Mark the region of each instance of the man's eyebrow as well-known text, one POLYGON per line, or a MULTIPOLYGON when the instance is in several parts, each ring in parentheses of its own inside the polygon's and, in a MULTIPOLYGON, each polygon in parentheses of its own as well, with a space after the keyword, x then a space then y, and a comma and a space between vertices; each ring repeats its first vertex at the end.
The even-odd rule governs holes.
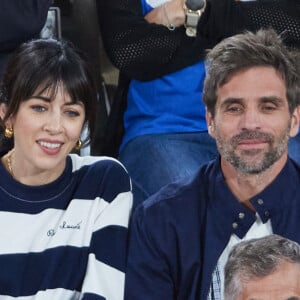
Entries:
POLYGON ((221 107, 222 107, 233 104, 241 104, 243 102, 242 98, 235 98, 229 97, 231 98, 227 98, 221 103, 221 107))
MULTIPOLYGON (((278 106, 280 106, 284 104, 284 99, 281 98, 276 96, 264 96, 260 98, 260 102, 263 103, 272 103, 278 106)), ((230 97, 228 98, 227 98, 222 102, 220 106, 223 107, 225 107, 232 104, 242 104, 243 102, 243 98, 240 98, 230 97)), ((256 300, 255 298, 254 300, 256 300)))
POLYGON ((285 101, 281 98, 274 96, 267 96, 263 97, 259 100, 263 103, 267 103, 271 102, 277 105, 282 105, 284 102, 285 101))

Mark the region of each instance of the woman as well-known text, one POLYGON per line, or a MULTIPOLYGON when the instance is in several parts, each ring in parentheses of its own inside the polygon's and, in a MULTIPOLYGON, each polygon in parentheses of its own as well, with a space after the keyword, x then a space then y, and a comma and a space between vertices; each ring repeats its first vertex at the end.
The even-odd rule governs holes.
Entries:
POLYGON ((120 163, 110 158, 82 157, 70 153, 74 148, 79 149, 82 143, 80 138, 83 127, 88 126, 90 137, 94 132, 95 110, 95 91, 90 73, 80 53, 66 42, 53 40, 34 40, 22 45, 12 58, 8 66, 3 82, 1 112, 5 136, 14 141, 14 148, 1 158, 0 173, 1 180, 0 207, 0 295, 25 299, 123 299, 123 292, 128 220, 132 204, 131 185, 127 172, 120 163))

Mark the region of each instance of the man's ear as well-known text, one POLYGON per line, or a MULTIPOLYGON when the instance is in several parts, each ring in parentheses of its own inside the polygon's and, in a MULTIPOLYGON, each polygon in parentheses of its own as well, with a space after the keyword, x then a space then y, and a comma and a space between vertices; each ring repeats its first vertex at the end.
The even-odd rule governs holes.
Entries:
POLYGON ((210 136, 215 137, 214 134, 214 121, 211 113, 206 110, 206 121, 208 129, 208 134, 209 132, 210 136))
POLYGON ((297 135, 299 130, 300 114, 300 105, 298 105, 295 109, 291 117, 291 124, 290 133, 290 137, 293 137, 297 135))

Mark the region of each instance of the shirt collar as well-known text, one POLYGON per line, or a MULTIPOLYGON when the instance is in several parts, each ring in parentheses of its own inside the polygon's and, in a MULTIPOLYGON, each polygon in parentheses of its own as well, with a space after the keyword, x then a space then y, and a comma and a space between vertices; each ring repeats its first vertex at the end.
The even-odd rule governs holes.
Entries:
MULTIPOLYGON (((221 170, 220 159, 215 161, 210 174, 209 195, 210 200, 209 204, 213 210, 216 220, 216 225, 220 230, 224 232, 224 230, 235 234, 242 239, 255 221, 256 220, 255 213, 252 212, 237 200, 228 187, 221 170)), ((263 222, 264 224, 275 215, 281 212, 291 201, 294 197, 296 191, 300 189, 299 182, 296 178, 299 178, 299 169, 293 161, 288 159, 284 167, 278 175, 265 189, 250 200, 263 222)))

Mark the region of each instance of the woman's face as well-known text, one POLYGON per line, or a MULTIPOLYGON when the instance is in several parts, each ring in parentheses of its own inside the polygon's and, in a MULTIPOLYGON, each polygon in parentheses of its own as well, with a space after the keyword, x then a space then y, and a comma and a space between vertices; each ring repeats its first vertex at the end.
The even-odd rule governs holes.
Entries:
POLYGON ((51 91, 47 90, 40 95, 33 96, 28 100, 21 102, 19 109, 15 116, 11 117, 6 125, 11 125, 14 132, 14 153, 12 159, 12 164, 16 178, 29 175, 34 176, 38 174, 42 174, 47 175, 47 178, 51 178, 49 181, 56 179, 62 172, 65 166, 66 157, 74 147, 79 138, 84 124, 85 116, 85 109, 82 102, 74 103, 68 94, 64 90, 63 86, 59 85, 55 98, 51 102, 51 91))

